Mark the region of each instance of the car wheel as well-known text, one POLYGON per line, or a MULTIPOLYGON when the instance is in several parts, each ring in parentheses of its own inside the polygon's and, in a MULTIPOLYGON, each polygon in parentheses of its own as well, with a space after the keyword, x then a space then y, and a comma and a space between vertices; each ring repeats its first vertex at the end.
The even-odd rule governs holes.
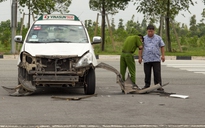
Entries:
POLYGON ((19 80, 20 75, 22 75, 22 69, 18 67, 18 85, 20 85, 21 84, 19 80))
POLYGON ((91 68, 90 68, 87 75, 86 74, 85 82, 86 82, 84 86, 84 91, 86 95, 91 95, 95 93, 96 82, 95 79, 95 70, 91 68))
POLYGON ((21 68, 23 67, 18 67, 18 84, 21 84, 19 80, 21 78, 25 78, 25 69, 21 68))

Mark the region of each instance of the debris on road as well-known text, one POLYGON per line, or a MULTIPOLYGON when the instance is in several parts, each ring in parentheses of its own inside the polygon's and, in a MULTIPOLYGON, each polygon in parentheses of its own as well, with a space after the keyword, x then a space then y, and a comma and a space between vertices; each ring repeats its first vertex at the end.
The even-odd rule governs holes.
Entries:
POLYGON ((9 94, 11 96, 25 96, 30 95, 34 93, 33 91, 30 91, 26 89, 21 85, 19 85, 15 87, 8 87, 2 86, 2 88, 6 90, 9 94))
POLYGON ((97 97, 97 94, 92 94, 94 95, 90 95, 81 97, 66 97, 54 96, 50 97, 54 99, 65 100, 72 101, 70 100, 75 101, 79 100, 93 97, 97 97))
MULTIPOLYGON (((122 91, 126 94, 131 93, 142 94, 150 92, 157 89, 161 87, 159 84, 150 86, 149 88, 141 89, 140 88, 134 89, 132 87, 133 84, 131 80, 129 74, 126 80, 124 82, 121 75, 118 70, 111 66, 105 63, 102 62, 100 63, 95 67, 98 68, 102 68, 113 72, 117 75, 116 82, 117 83, 120 85, 122 91)), ((168 84, 168 83, 164 85, 164 86, 168 84)))
POLYGON ((179 98, 186 99, 190 97, 187 95, 183 95, 175 94, 171 94, 170 97, 179 98))

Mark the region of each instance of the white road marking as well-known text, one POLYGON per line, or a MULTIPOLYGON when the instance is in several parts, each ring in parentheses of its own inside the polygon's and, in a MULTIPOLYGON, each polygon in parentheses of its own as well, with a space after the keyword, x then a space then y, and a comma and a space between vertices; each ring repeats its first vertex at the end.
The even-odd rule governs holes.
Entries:
POLYGON ((177 68, 181 70, 192 71, 190 72, 205 74, 205 61, 198 61, 200 62, 196 61, 167 61, 166 63, 162 63, 162 65, 167 65, 165 66, 169 67, 177 68))
POLYGON ((205 125, 114 125, 110 124, 112 125, 0 125, 0 128, 204 128, 205 126, 205 125))

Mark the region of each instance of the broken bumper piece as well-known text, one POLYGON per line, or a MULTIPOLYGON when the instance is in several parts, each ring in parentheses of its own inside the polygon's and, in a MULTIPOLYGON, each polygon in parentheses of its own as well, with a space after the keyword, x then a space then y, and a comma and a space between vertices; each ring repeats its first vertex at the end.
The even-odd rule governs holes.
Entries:
MULTIPOLYGON (((142 94, 150 92, 159 88, 163 86, 158 85, 160 84, 150 86, 149 88, 142 89, 136 88, 138 89, 133 89, 133 84, 129 75, 128 76, 126 80, 124 81, 123 82, 122 77, 118 70, 117 70, 113 67, 105 63, 102 62, 100 63, 95 67, 98 68, 102 68, 110 71, 115 73, 117 75, 116 82, 117 83, 120 85, 121 89, 125 94, 132 93, 142 94)), ((164 86, 167 85, 166 83, 164 86)))
POLYGON ((25 96, 30 95, 34 93, 33 91, 29 91, 24 88, 22 87, 24 86, 19 85, 18 86, 14 88, 11 88, 3 86, 2 85, 3 89, 4 89, 8 92, 10 96, 25 96))
POLYGON ((25 96, 30 95, 34 93, 36 89, 36 87, 31 84, 31 81, 27 81, 21 77, 19 79, 20 85, 17 85, 19 86, 13 88, 2 86, 3 88, 4 89, 8 92, 10 96, 25 96))

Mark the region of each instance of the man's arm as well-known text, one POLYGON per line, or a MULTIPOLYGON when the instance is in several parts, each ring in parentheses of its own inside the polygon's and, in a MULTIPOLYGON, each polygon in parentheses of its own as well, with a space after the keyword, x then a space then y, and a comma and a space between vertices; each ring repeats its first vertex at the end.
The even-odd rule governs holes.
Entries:
POLYGON ((139 46, 139 50, 138 55, 139 56, 138 61, 141 65, 142 61, 142 54, 143 46, 139 46))
POLYGON ((161 59, 163 63, 165 60, 165 52, 164 47, 165 46, 161 47, 161 59))

